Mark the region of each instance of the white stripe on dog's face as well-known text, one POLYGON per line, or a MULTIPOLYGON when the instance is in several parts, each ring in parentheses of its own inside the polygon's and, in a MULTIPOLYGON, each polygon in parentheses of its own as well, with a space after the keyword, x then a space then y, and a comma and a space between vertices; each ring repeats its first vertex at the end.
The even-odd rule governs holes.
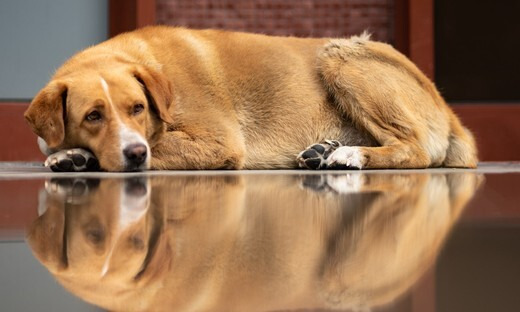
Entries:
POLYGON ((38 137, 37 140, 38 145, 40 150, 44 155, 48 156, 52 154, 53 152, 48 146, 44 139, 40 137, 38 137))
POLYGON ((119 208, 118 221, 112 236, 111 244, 100 273, 102 278, 105 276, 110 268, 111 259, 118 242, 122 239, 121 235, 131 226, 138 223, 145 215, 148 210, 150 203, 150 184, 148 180, 141 185, 145 192, 141 193, 135 193, 126 189, 128 181, 121 183, 120 190, 120 203, 119 208))
POLYGON ((115 106, 110 95, 109 87, 104 78, 100 78, 102 87, 113 114, 112 113, 114 120, 117 124, 118 130, 119 143, 120 159, 122 164, 126 165, 126 160, 123 151, 128 145, 138 143, 146 145, 147 155, 146 160, 142 167, 145 168, 149 168, 150 162, 150 155, 151 155, 149 146, 147 142, 141 135, 141 134, 133 130, 126 125, 124 123, 121 119, 115 106))

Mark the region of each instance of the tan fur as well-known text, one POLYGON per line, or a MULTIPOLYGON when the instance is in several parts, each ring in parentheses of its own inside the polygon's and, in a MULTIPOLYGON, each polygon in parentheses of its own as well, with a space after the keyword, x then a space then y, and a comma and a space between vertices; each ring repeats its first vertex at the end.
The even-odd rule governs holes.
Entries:
POLYGON ((432 84, 408 59, 386 44, 370 41, 367 35, 348 39, 304 39, 289 37, 278 37, 232 32, 163 27, 150 27, 121 35, 79 53, 64 64, 35 98, 25 115, 33 129, 54 150, 82 147, 91 150, 99 159, 102 168, 109 170, 123 170, 116 134, 118 126, 110 115, 118 114, 123 122, 147 139, 152 151, 151 167, 155 169, 260 169, 297 167, 296 155, 310 144, 328 139, 338 140, 346 146, 359 146, 362 168, 422 168, 436 166, 461 167, 475 167, 477 163, 475 143, 470 133, 463 127, 432 84), (106 113, 106 122, 93 127, 84 121, 84 115, 96 105, 106 113), (132 103, 146 103, 146 116, 129 117, 127 112, 132 103), (116 109, 112 109, 98 82, 101 77, 107 81, 116 109), (61 96, 66 96, 66 112, 61 111, 61 96))
POLYGON ((434 262, 450 230, 480 183, 480 177, 473 173, 375 175, 353 174, 350 179, 359 183, 357 190, 338 190, 349 183, 338 183, 345 175, 274 176, 270 175, 234 176, 153 177, 147 182, 149 198, 146 214, 123 228, 120 220, 126 217, 121 212, 121 190, 128 190, 128 180, 104 180, 88 194, 79 195, 72 190, 67 197, 50 191, 46 200, 39 204, 47 209, 29 229, 28 240, 34 253, 64 287, 89 302, 114 311, 253 311, 331 308, 360 309, 389 303, 407 291, 434 262), (315 185, 320 191, 303 187, 315 185), (102 275, 104 266, 109 269, 102 275))

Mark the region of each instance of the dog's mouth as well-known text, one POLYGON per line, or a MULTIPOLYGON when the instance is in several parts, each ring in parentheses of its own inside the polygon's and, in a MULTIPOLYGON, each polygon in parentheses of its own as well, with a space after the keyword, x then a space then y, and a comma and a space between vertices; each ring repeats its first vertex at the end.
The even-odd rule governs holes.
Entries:
POLYGON ((122 171, 127 172, 136 172, 143 171, 147 169, 145 164, 138 165, 132 164, 126 164, 124 170, 122 171))
POLYGON ((143 178, 130 178, 132 179, 127 179, 125 182, 125 193, 132 196, 141 197, 146 195, 148 191, 146 183, 146 180, 143 178))

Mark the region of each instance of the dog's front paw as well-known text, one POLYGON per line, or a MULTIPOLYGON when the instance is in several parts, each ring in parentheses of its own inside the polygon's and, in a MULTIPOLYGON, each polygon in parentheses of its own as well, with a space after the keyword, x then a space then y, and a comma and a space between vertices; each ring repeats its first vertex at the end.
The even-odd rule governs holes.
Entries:
POLYGON ((342 146, 339 141, 331 140, 326 140, 321 143, 314 144, 308 147, 297 156, 297 160, 300 168, 313 169, 323 169, 327 168, 327 160, 328 156, 338 148, 342 146))
POLYGON ((73 148, 75 149, 62 150, 50 155, 45 162, 45 166, 56 172, 72 172, 95 171, 99 171, 100 169, 99 162, 92 153, 84 149, 80 148, 73 148))

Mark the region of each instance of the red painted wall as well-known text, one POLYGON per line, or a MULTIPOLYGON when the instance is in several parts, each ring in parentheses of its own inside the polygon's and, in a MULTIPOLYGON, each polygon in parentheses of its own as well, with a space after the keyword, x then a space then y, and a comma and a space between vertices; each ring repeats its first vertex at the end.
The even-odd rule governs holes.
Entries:
POLYGON ((26 123, 23 116, 24 111, 28 108, 29 103, 10 102, 0 102, 0 161, 43 161, 44 157, 40 151, 36 142, 37 137, 30 129, 26 123))

